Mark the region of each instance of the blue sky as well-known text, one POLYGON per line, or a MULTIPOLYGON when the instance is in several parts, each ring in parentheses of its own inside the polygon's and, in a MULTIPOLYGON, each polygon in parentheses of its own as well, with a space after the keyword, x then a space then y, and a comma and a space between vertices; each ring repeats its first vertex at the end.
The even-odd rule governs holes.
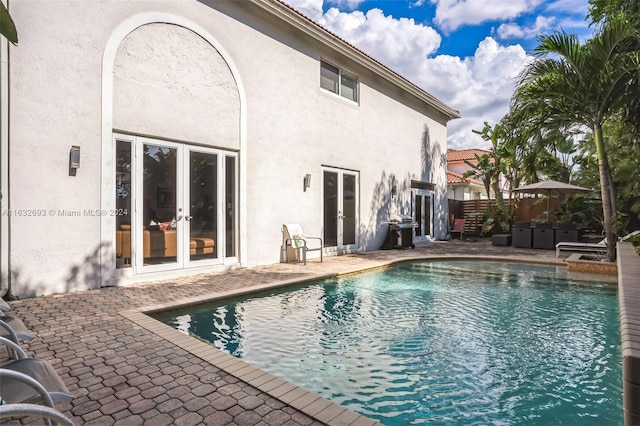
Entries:
POLYGON ((531 59, 530 53, 537 43, 536 38, 539 34, 561 29, 578 35, 583 41, 591 36, 592 30, 585 19, 588 9, 588 0, 282 0, 294 8, 461 112, 463 118, 449 122, 449 148, 487 147, 486 143, 470 130, 482 128, 485 121, 494 124, 507 112, 517 76, 531 59))

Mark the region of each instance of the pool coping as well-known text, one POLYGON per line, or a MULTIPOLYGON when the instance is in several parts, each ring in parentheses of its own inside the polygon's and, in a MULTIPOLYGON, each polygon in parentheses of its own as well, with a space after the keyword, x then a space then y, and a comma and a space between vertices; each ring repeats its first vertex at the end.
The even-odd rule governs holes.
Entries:
POLYGON ((621 341, 622 353, 623 399, 624 425, 640 424, 640 259, 631 243, 621 242, 617 246, 618 280, 618 291, 620 314, 621 341))
POLYGON ((383 424, 376 421, 276 376, 245 361, 228 354, 206 342, 163 323, 150 316, 155 313, 187 307, 276 289, 376 270, 399 264, 420 261, 456 260, 494 261, 567 267, 563 260, 519 260, 503 256, 457 255, 452 256, 422 255, 381 261, 375 261, 372 265, 352 267, 339 272, 314 275, 310 277, 283 280, 230 291, 210 293, 198 296, 119 312, 119 314, 141 327, 178 346, 193 355, 292 407, 299 410, 313 419, 328 425, 370 426, 383 424))

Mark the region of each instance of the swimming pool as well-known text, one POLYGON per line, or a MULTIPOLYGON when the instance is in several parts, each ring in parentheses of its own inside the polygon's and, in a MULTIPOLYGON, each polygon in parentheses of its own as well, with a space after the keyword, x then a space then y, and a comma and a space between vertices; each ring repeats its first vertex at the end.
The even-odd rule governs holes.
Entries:
POLYGON ((619 424, 623 423, 620 336, 616 289, 567 279, 564 268, 519 264, 453 261, 408 263, 370 272, 312 284, 156 315, 159 320, 204 339, 227 352, 283 378, 386 425, 428 424, 619 424))

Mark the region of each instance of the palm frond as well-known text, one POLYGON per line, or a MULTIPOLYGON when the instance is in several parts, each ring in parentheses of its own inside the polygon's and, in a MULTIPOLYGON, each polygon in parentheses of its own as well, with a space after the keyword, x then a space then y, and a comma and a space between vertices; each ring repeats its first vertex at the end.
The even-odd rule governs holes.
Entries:
POLYGON ((4 4, 0 0, 0 35, 4 36, 14 45, 18 43, 18 36, 17 31, 15 25, 4 4))

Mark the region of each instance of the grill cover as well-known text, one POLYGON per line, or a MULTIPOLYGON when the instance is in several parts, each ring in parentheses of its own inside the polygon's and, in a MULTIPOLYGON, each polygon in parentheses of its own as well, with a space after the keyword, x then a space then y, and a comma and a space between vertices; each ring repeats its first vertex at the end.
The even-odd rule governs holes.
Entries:
POLYGON ((412 216, 407 215, 395 214, 395 213, 390 215, 390 219, 389 224, 391 229, 395 229, 396 230, 400 229, 413 228, 417 228, 418 224, 414 221, 412 216))
POLYGON ((390 222, 397 223, 413 223, 413 217, 409 215, 403 215, 395 213, 394 213, 390 215, 390 222))

